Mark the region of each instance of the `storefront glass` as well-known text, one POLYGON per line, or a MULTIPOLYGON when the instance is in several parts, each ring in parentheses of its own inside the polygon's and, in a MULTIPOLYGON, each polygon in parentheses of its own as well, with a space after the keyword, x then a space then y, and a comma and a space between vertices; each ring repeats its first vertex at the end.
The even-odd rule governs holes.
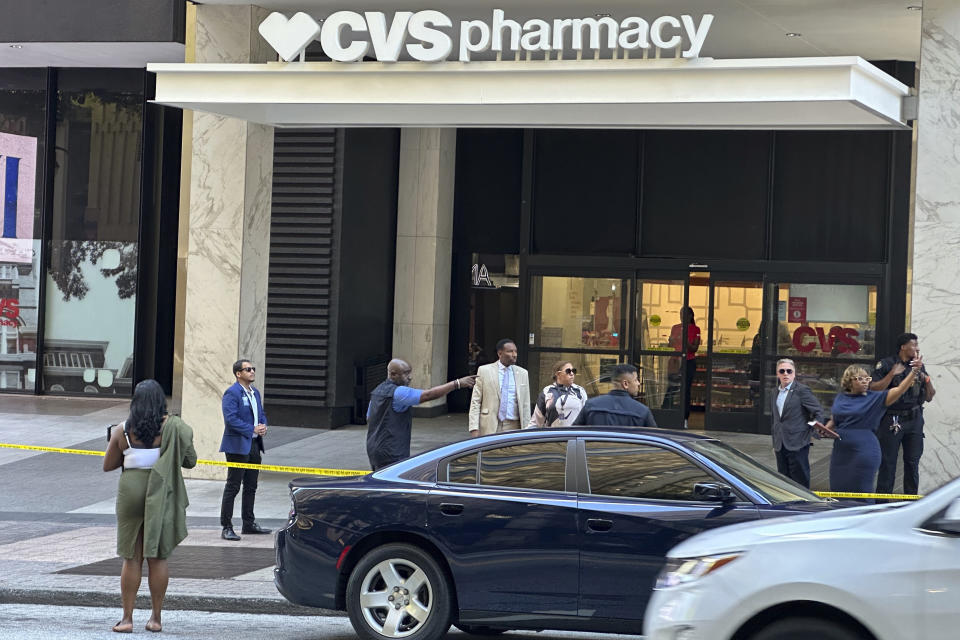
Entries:
POLYGON ((41 243, 40 239, 46 140, 45 135, 47 120, 46 96, 47 71, 39 69, 2 69, 0 73, 0 186, 3 196, 0 200, 0 391, 33 391, 36 376, 39 272, 41 243))
POLYGON ((875 358, 877 287, 869 285, 851 285, 782 283, 777 285, 777 339, 768 341, 774 353, 789 357, 855 359, 871 359, 875 358))
POLYGON ((619 351, 623 342, 622 328, 624 324, 623 296, 629 296, 628 282, 620 279, 598 278, 543 277, 538 279, 532 313, 537 319, 530 344, 535 347, 550 348, 593 349, 619 351))
POLYGON ((43 389, 56 392, 129 394, 132 380, 139 221, 143 90, 143 71, 62 70, 58 76, 56 139, 56 167, 53 190, 53 216, 48 259, 44 348, 43 389))
POLYGON ((629 343, 625 330, 628 324, 626 310, 630 295, 630 280, 615 278, 596 278, 537 276, 531 282, 531 330, 528 340, 529 351, 528 362, 532 389, 541 389, 551 382, 554 364, 561 359, 570 360, 578 370, 576 382, 585 388, 590 396, 607 392, 610 388, 610 372, 616 364, 628 361, 627 354, 629 343))

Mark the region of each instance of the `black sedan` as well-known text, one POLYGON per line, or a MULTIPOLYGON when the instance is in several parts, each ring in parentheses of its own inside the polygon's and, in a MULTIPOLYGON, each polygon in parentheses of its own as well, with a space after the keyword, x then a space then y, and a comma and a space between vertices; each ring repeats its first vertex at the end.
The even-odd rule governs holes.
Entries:
POLYGON ((429 451, 369 475, 347 479, 299 479, 291 482, 292 506, 289 523, 277 533, 275 581, 278 590, 292 603, 347 611, 357 635, 365 639, 402 638, 429 640, 443 636, 451 623, 468 632, 493 633, 508 629, 554 629, 640 633, 645 607, 667 551, 681 541, 705 529, 750 520, 833 508, 838 503, 823 499, 714 438, 657 429, 581 428, 514 431, 460 442, 429 451))

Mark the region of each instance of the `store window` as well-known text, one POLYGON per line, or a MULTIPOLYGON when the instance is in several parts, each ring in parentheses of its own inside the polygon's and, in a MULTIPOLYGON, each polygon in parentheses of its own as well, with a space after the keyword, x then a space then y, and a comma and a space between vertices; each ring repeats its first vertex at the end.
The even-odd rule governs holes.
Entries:
POLYGON ((781 356, 810 358, 865 359, 875 358, 877 287, 870 285, 798 284, 781 284, 777 285, 777 331, 775 339, 770 341, 773 352, 781 356))
POLYGON ((620 349, 624 337, 621 329, 625 324, 623 301, 629 297, 628 282, 622 279, 566 277, 548 277, 535 279, 534 306, 532 312, 537 320, 534 324, 531 346, 553 348, 592 349, 616 351, 620 349))
POLYGON ((43 387, 48 390, 81 393, 127 394, 131 392, 140 211, 142 119, 144 99, 144 74, 142 70, 67 69, 58 71, 55 174, 53 188, 53 214, 48 255, 44 349, 63 353, 56 366, 44 368, 43 387))
POLYGON ((47 71, 40 69, 0 69, 0 224, 0 391, 33 391, 37 366, 38 299, 41 245, 40 227, 43 193, 42 179, 45 162, 47 107, 47 71))
POLYGON ((840 382, 844 370, 851 364, 860 363, 870 370, 876 358, 876 328, 877 286, 865 284, 846 285, 797 283, 778 283, 773 285, 776 307, 771 310, 775 315, 773 324, 775 331, 768 338, 769 357, 764 378, 765 393, 764 414, 770 413, 770 399, 776 394, 777 382, 774 370, 777 357, 787 357, 795 360, 798 381, 810 387, 828 415, 834 399, 840 391, 840 382))
POLYGON ((528 342, 529 349, 527 366, 531 376, 531 391, 539 390, 551 383, 555 364, 562 360, 572 363, 577 370, 575 382, 584 387, 590 397, 611 390, 610 373, 617 364, 628 361, 627 355, 630 345, 625 332, 628 322, 626 314, 630 293, 631 281, 627 279, 537 276, 531 279, 531 327, 528 342))

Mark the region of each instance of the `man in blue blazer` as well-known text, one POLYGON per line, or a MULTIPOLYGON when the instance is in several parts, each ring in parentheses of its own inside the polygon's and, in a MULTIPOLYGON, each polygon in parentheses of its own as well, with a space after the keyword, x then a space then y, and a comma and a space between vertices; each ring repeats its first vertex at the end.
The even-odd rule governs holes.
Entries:
MULTIPOLYGON (((225 391, 222 400, 222 411, 224 419, 224 431, 220 451, 225 453, 228 462, 260 464, 264 450, 263 437, 267 430, 267 418, 263 408, 261 394, 252 384, 255 379, 255 368, 250 361, 241 359, 233 364, 233 372, 237 381, 225 391)), ((243 485, 241 511, 243 534, 269 534, 271 530, 260 527, 255 521, 254 507, 259 471, 254 469, 228 468, 227 480, 223 494, 220 515, 223 539, 233 541, 240 540, 240 536, 233 531, 232 520, 235 497, 243 485)))

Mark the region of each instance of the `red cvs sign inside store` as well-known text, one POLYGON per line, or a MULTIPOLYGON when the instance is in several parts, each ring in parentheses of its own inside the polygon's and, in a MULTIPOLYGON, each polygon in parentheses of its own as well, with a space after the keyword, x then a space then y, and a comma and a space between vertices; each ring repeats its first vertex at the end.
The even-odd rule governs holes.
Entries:
POLYGON ((856 329, 834 326, 827 332, 821 327, 800 326, 794 331, 792 341, 793 345, 799 352, 806 353, 813 351, 819 346, 822 352, 829 354, 857 353, 862 348, 858 341, 859 333, 856 329))
POLYGON ((19 300, 15 298, 7 298, 3 299, 0 299, 0 325, 13 326, 18 326, 19 310, 19 300))

